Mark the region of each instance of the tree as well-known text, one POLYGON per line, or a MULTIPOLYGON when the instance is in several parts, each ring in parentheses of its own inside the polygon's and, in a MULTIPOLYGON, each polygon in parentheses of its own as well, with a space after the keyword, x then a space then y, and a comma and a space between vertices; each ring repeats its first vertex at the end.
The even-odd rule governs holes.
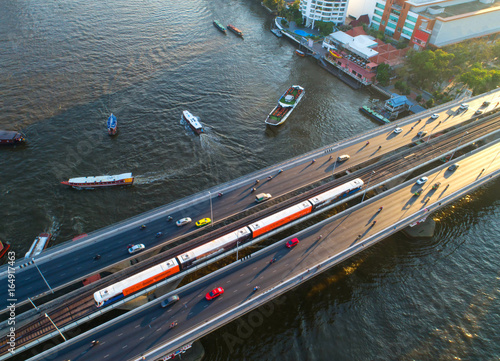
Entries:
POLYGON ((382 63, 378 65, 376 78, 379 83, 383 86, 389 85, 388 84, 391 76, 391 68, 388 64, 384 63, 382 63))
POLYGON ((315 25, 319 30, 321 35, 326 36, 332 33, 333 32, 334 24, 335 23, 329 22, 319 21, 315 21, 315 25))

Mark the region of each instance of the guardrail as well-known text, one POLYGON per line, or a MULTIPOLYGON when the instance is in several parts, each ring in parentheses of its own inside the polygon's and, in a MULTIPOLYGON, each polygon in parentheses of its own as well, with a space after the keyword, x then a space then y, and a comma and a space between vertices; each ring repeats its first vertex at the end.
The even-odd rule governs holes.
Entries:
MULTIPOLYGON (((409 224, 422 218, 422 216, 442 207, 454 201, 470 191, 485 184, 491 180, 500 176, 500 169, 491 173, 478 179, 460 190, 440 200, 429 204, 424 208, 399 221, 392 226, 385 229, 335 255, 330 256, 312 268, 317 267, 316 272, 305 271, 282 282, 274 287, 243 303, 234 309, 216 317, 203 325, 189 331, 189 335, 184 335, 158 347, 169 347, 161 353, 167 353, 195 340, 238 317, 261 304, 280 295, 288 290, 329 268, 337 264, 405 227, 409 224), (213 322, 219 322, 216 326, 213 322)), ((208 279, 233 268, 242 262, 269 250, 282 246, 289 237, 258 251, 243 260, 238 261, 205 276, 164 296, 166 297, 173 294, 182 292, 188 288, 198 285, 208 279)), ((68 342, 76 342, 80 339, 119 322, 128 317, 132 316, 146 308, 154 306, 164 298, 150 302, 131 311, 125 315, 104 324, 77 337, 73 340, 68 342)), ((165 285, 180 277, 179 275, 159 283, 128 299, 117 302, 113 307, 117 307, 157 288, 165 285)), ((375 202, 382 197, 382 193, 366 201, 337 214, 334 218, 340 218, 368 204, 375 202)), ((189 269, 193 272, 204 267, 208 264, 224 258, 237 250, 232 250, 213 259, 189 269)), ((246 244, 240 250, 282 231, 274 231, 246 244)), ((332 221, 330 219, 325 219, 317 224, 299 232, 293 236, 299 236, 312 228, 332 221)), ((458 161, 483 150, 486 145, 456 159, 458 161)), ((415 180, 410 180, 394 188, 395 191, 404 188, 415 180)), ((44 341, 53 337, 57 337, 60 333, 55 332, 43 338, 44 341)), ((79 323, 61 328, 62 333, 79 324, 79 323)), ((449 167, 445 164, 428 172, 429 173, 449 167)), ((107 310, 100 310, 96 316, 89 317, 87 321, 103 314, 107 310)), ((326 211, 338 205, 334 204, 321 210, 326 211)), ((356 194, 342 201, 345 202, 360 194, 356 194)), ((289 225, 290 227, 300 222, 298 220, 289 225)), ((499 139, 491 144, 499 144, 499 139)), ((319 212, 306 217, 316 216, 319 212)), ((66 343, 55 347, 64 347, 66 343)), ((38 360, 37 356, 29 360, 38 360)), ((375 186, 366 190, 372 190, 375 186)), ((300 220, 305 220, 306 216, 300 220)), ((3 355, 0 360, 4 360, 3 355)))

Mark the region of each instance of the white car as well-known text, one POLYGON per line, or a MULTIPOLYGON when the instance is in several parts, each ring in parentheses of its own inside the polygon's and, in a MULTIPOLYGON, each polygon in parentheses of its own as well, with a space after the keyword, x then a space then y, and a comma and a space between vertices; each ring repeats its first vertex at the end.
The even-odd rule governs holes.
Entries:
POLYGON ((398 127, 396 128, 395 128, 393 132, 396 134, 397 134, 401 133, 403 129, 398 127))
POLYGON ((181 219, 176 222, 176 225, 180 227, 181 226, 185 225, 191 222, 193 220, 189 217, 186 217, 181 219))
POLYGON ((475 115, 479 115, 483 114, 483 110, 477 110, 475 113, 475 115))
POLYGON ((459 108, 459 111, 467 110, 469 108, 469 104, 467 103, 462 103, 459 108))
POLYGON ((139 244, 129 247, 128 250, 129 254, 133 254, 144 250, 145 249, 145 245, 143 244, 139 244))
POLYGON ((439 117, 439 114, 435 114, 437 113, 431 115, 431 119, 435 120, 436 119, 439 117))
POLYGON ((428 178, 427 177, 423 177, 419 179, 418 179, 416 183, 416 184, 421 185, 425 184, 428 180, 428 178))

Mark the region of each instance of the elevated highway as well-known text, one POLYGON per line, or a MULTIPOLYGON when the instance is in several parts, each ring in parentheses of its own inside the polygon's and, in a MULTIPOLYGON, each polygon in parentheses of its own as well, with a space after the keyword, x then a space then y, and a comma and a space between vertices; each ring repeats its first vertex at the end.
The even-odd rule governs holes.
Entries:
MULTIPOLYGON (((258 191, 270 192, 275 197, 282 196, 302 187, 313 184, 331 175, 333 168, 328 166, 329 157, 348 153, 352 159, 334 169, 337 174, 356 165, 368 162, 412 144, 420 138, 416 135, 420 131, 427 131, 426 137, 432 138, 449 129, 477 120, 479 116, 473 113, 480 108, 485 114, 499 110, 500 91, 496 90, 467 100, 470 108, 464 112, 458 112, 459 102, 452 102, 428 111, 370 131, 348 140, 309 153, 305 155, 200 193, 174 203, 137 216, 93 233, 82 239, 52 247, 32 261, 19 260, 16 264, 17 283, 25 286, 18 288, 17 298, 19 305, 28 303, 27 298, 31 297, 35 302, 42 296, 61 289, 72 283, 78 285, 81 281, 114 265, 121 267, 134 264, 126 252, 127 245, 133 243, 144 243, 149 248, 169 244, 195 232, 194 225, 178 228, 164 220, 167 215, 172 215, 175 220, 189 215, 194 220, 210 216, 210 199, 212 198, 215 211, 215 222, 249 209, 253 206, 253 194, 249 194, 255 179, 264 179, 268 176, 277 174, 278 169, 282 168, 288 173, 296 172, 293 181, 285 182, 260 182, 258 191), (237 202, 226 203, 225 197, 218 199, 213 195, 219 192, 238 194, 240 198, 237 202), (397 126, 403 129, 401 134, 397 135, 390 132, 397 126), (103 256, 99 262, 94 262, 93 257, 97 252, 103 256), (147 230, 140 232, 139 225, 144 223, 148 224, 147 230), (439 113, 439 118, 435 120, 430 119, 431 113, 439 113), (159 238, 153 237, 159 230, 166 236, 159 238), (312 159, 316 159, 316 164, 308 166, 312 159), (483 101, 489 101, 490 105, 483 107, 483 101), (41 274, 45 277, 45 283, 41 274)), ((7 309, 6 297, 1 297, 0 302, 1 313, 5 314, 7 309)), ((0 280, 6 281, 7 273, 5 266, 0 270, 0 280)))
MULTIPOLYGON (((444 164, 424 174, 430 180, 423 186, 416 186, 413 179, 393 188, 266 248, 175 291, 182 300, 168 309, 159 308, 160 299, 149 303, 99 327, 32 358, 30 360, 52 359, 57 360, 105 360, 111 358, 123 360, 154 360, 200 337, 258 307, 292 288, 381 240, 412 222, 427 216, 435 210, 451 202, 500 175, 500 142, 496 141, 457 159, 460 167, 453 171, 448 170, 449 164, 444 164), (225 287, 224 295, 210 302, 203 299, 205 293, 217 286, 225 287), (298 237, 301 243, 291 250, 284 247, 284 243, 291 237, 298 237), (100 340, 98 347, 89 347, 92 339, 100 340), (172 330, 167 326, 173 321, 178 322, 178 326, 172 330), (412 193, 423 187, 423 192, 418 198, 412 193), (442 183, 438 189, 431 189, 436 182, 442 183), (257 292, 251 292, 255 285, 261 286, 257 292), (269 264, 270 258, 277 258, 276 262, 269 264), (381 212, 376 212, 380 206, 384 207, 381 212)), ((238 342, 238 335, 234 335, 228 342, 238 342)))
MULTIPOLYGON (((440 158, 455 151, 459 145, 465 147, 486 137, 493 137, 500 128, 500 123, 495 114, 489 117, 472 123, 457 130, 392 155, 386 155, 377 162, 362 168, 339 179, 334 179, 330 182, 263 210, 220 229, 216 233, 221 235, 253 222, 261 217, 277 211, 291 204, 295 204, 312 197, 319 193, 344 183, 355 178, 362 178, 368 186, 388 189, 383 184, 395 178, 399 179, 390 183, 397 183, 412 173, 416 167, 431 163, 440 158)), ((88 317, 95 317, 110 309, 98 310, 94 307, 93 292, 125 277, 132 272, 136 272, 173 257, 189 249, 194 247, 193 242, 198 244, 217 237, 212 232, 191 242, 164 252, 159 255, 142 262, 136 267, 127 269, 101 281, 95 283, 65 296, 66 302, 53 302, 41 307, 41 311, 36 314, 34 309, 31 313, 37 316, 33 321, 17 329, 17 338, 16 343, 18 348, 53 331, 50 321, 43 316, 44 312, 49 314, 54 322, 61 327, 69 328, 87 322, 88 317)), ((292 182, 296 176, 292 171, 282 174, 281 182, 292 182)), ((238 194, 228 193, 225 202, 238 202, 238 194)), ((7 347, 6 339, 2 338, 0 342, 0 354, 6 351, 7 347)), ((328 162, 325 166, 333 168, 333 164, 328 162)))

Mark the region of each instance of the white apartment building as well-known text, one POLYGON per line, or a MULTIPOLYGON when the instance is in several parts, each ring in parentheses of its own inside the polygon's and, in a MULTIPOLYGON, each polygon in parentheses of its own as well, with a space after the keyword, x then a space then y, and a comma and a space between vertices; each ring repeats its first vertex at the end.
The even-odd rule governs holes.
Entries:
POLYGON ((305 25, 308 26, 314 27, 315 21, 332 22, 338 25, 344 24, 346 16, 349 0, 339 0, 335 1, 329 0, 301 0, 300 5, 300 9, 305 25))

